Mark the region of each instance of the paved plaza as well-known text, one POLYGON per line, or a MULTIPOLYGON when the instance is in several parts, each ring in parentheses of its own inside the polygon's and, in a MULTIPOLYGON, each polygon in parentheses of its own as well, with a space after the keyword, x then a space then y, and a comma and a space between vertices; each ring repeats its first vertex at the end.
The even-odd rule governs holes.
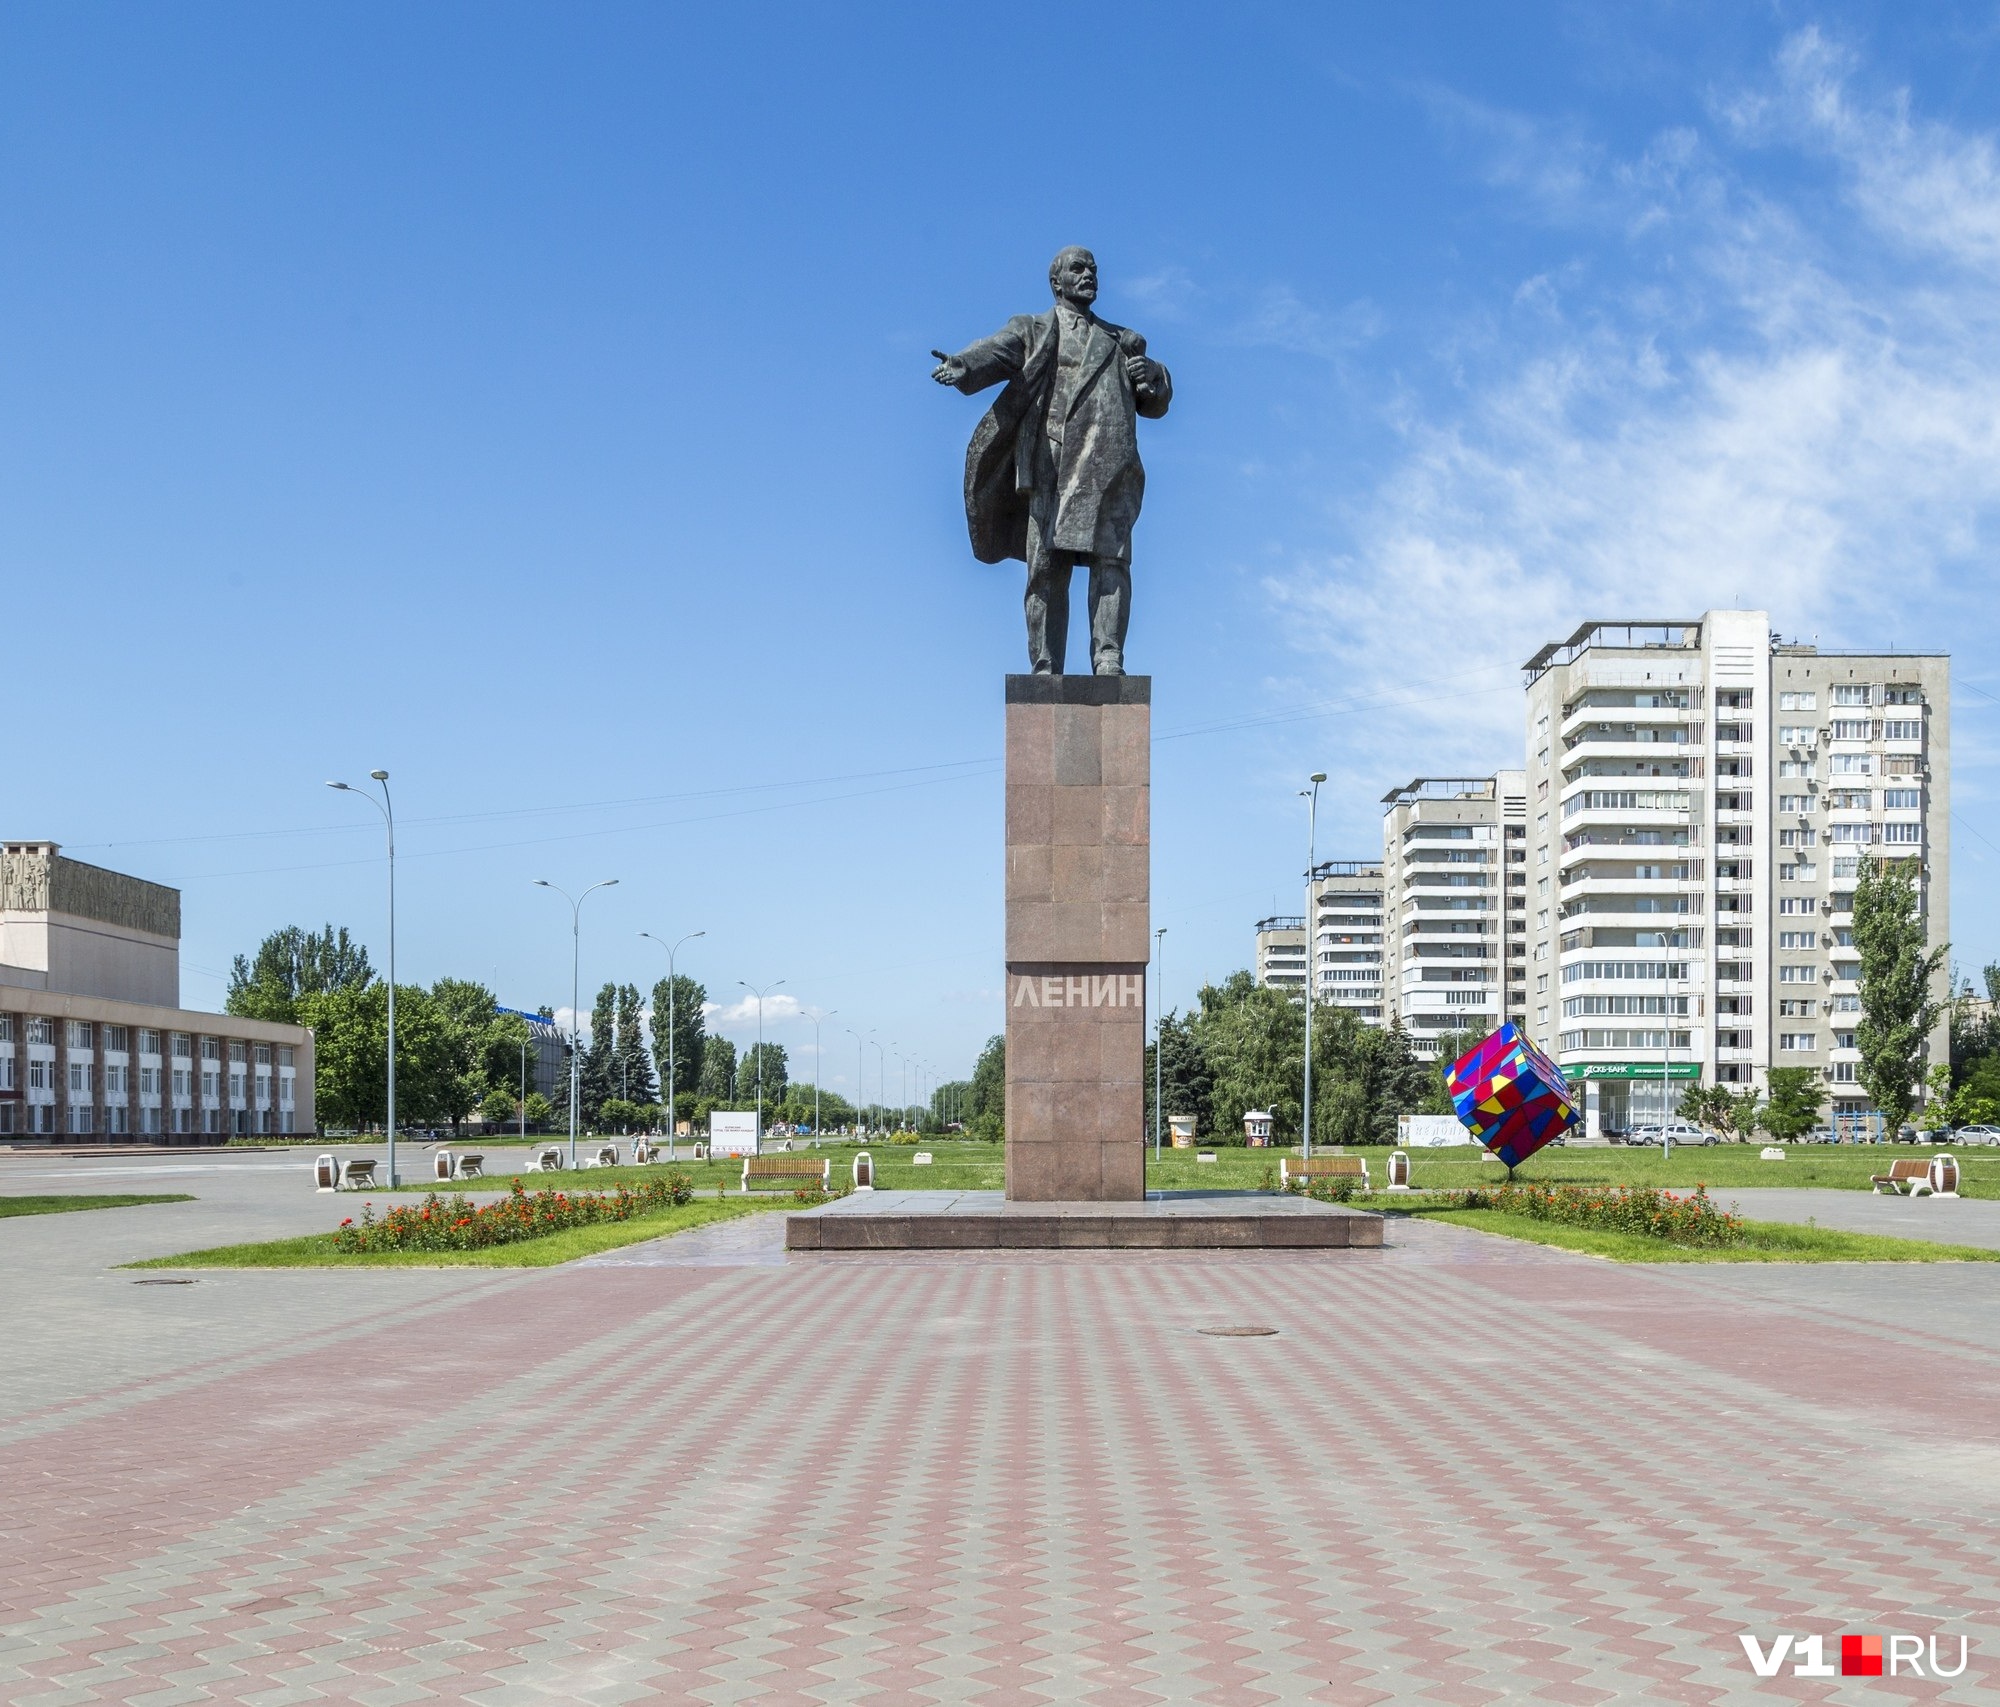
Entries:
POLYGON ((2000 1265, 1623 1267, 1441 1226, 1390 1225, 1384 1249, 1293 1253, 996 1252, 786 1256, 774 1214, 548 1271, 202 1272, 187 1286, 109 1265, 195 1246, 325 1228, 336 1205, 308 1191, 302 1156, 120 1162, 0 1159, 0 1189, 188 1190, 198 1202, 0 1222, 10 1344, 0 1408, 1 1699, 16 1707, 88 1702, 879 1703, 1995 1701, 2000 1689, 2000 1265), (1972 1638, 1971 1664, 1957 1680, 1755 1678, 1737 1637, 1937 1630, 1972 1638))

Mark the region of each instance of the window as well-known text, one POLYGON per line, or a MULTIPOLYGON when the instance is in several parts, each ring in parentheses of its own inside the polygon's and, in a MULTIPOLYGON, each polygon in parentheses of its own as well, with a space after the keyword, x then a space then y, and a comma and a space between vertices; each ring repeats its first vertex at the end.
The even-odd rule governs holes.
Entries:
POLYGON ((1815 845, 1816 833, 1813 828, 1800 828, 1796 829, 1780 829, 1778 838, 1780 847, 1811 847, 1815 845))
POLYGON ((175 1097, 185 1097, 191 1094, 192 1073, 189 1069, 177 1067, 172 1070, 171 1080, 172 1092, 175 1097))
POLYGON ((1870 704, 1870 687, 1865 684, 1834 685, 1832 692, 1832 702, 1835 707, 1864 707, 1870 704))
POLYGON ((1864 822, 1836 823, 1830 827, 1829 840, 1836 844, 1851 844, 1868 845, 1872 839, 1872 826, 1864 822))
POLYGON ((142 1095, 159 1095, 161 1087, 161 1069, 156 1066, 141 1066, 140 1071, 140 1090, 142 1095))
POLYGON ((94 1048, 94 1029, 91 1022, 79 1021, 69 1021, 67 1034, 68 1048, 87 1050, 94 1048))
POLYGON ((1753 704, 1753 690, 1721 690, 1716 693, 1717 708, 1735 711, 1745 711, 1751 709, 1753 704))
POLYGON ((1883 792, 1883 806, 1889 810, 1916 810, 1921 808, 1921 791, 1913 788, 1886 788, 1883 792))
POLYGON ((207 1099, 215 1099, 219 1094, 220 1075, 218 1071, 206 1068, 201 1075, 202 1096, 207 1099))
POLYGON ((15 1079, 15 1064, 14 1057, 11 1052, 0 1054, 0 1092, 11 1092, 16 1088, 15 1079))
POLYGON ((246 1061, 246 1046, 241 1040, 231 1040, 228 1047, 228 1059, 233 1064, 240 1064, 246 1061))
POLYGON ((1813 726, 1805 725, 1784 725, 1778 729, 1778 739, 1781 744, 1804 746, 1813 744, 1817 733, 1813 726))
POLYGON ((1813 767, 1809 761, 1797 760, 1779 760, 1778 773, 1781 779, 1801 779, 1810 777, 1813 773, 1813 767))
POLYGON ((1870 810, 1872 805, 1872 789, 1837 789, 1829 791, 1828 800, 1830 810, 1870 810))
POLYGON ((108 1051, 122 1053, 129 1051, 129 1034, 127 1026, 107 1025, 104 1029, 104 1048, 108 1051))
POLYGON ((1835 858, 1832 863, 1832 878, 1837 881, 1843 878, 1858 878, 1859 856, 1849 855, 1835 858))
POLYGON ((1537 756, 1538 767, 1546 768, 1550 763, 1550 748, 1543 746, 1537 756))
POLYGON ((1892 719, 1883 723, 1883 738, 1889 740, 1920 740, 1922 736, 1922 724, 1920 720, 1892 719))
POLYGON ((1850 1029, 1845 1031, 1835 1031, 1832 1035, 1832 1047, 1836 1049, 1853 1049, 1857 1047, 1856 1040, 1856 1033, 1850 1029))
POLYGON ((1871 722, 1867 719, 1837 719, 1831 723, 1832 739, 1839 740, 1866 741, 1871 737, 1871 722))
POLYGON ((1682 1017, 1687 1016, 1689 999, 1684 996, 1674 997, 1654 995, 1595 995, 1566 998, 1562 1005, 1563 1017, 1570 1018, 1593 1015, 1657 1015, 1668 1013, 1682 1017))
POLYGON ((192 1059, 191 1039, 188 1034, 175 1033, 171 1039, 171 1053, 175 1058, 192 1059))
POLYGON ((1833 1063, 1833 1082, 1852 1084, 1857 1082, 1857 1063, 1849 1061, 1833 1063))
POLYGON ((1815 946, 1816 933, 1811 931, 1786 930, 1779 932, 1778 945, 1780 949, 1809 949, 1815 946))
POLYGON ((32 1057, 28 1063, 28 1088, 32 1090, 51 1090, 54 1085, 54 1062, 32 1057))
POLYGON ((1922 825, 1915 822, 1890 822, 1882 826, 1882 841, 1886 844, 1915 845, 1922 841, 1922 825))
POLYGON ((1816 1034, 1812 1032, 1780 1032, 1779 1047, 1781 1051, 1798 1052, 1808 1052, 1816 1050, 1816 1034))
POLYGON ((107 1095, 123 1096, 129 1089, 129 1069, 121 1065, 107 1065, 103 1070, 104 1088, 107 1095))
POLYGON ((1583 961, 1564 965, 1560 979, 1565 983, 1588 979, 1644 981, 1656 983, 1686 979, 1688 975, 1688 964, 1673 962, 1583 961))
POLYGON ((1860 1013, 1860 998, 1858 994, 1837 994, 1832 999, 1832 1011, 1836 1013, 1860 1013))
POLYGON ((291 1069, 295 1066, 293 1046, 279 1046, 279 1062, 281 1069, 291 1069))
POLYGON ((1886 705, 1907 706, 1921 705, 1923 702, 1921 690, 1916 685, 1902 684, 1892 684, 1885 688, 1882 695, 1882 703, 1886 705))
POLYGON ((210 1037, 205 1037, 200 1040, 200 1056, 203 1061, 218 1061, 220 1057, 220 1045, 217 1039, 210 1037))
POLYGON ((80 1096, 87 1097, 90 1093, 90 1067, 88 1063, 72 1060, 69 1065, 68 1083, 70 1097, 75 1098, 80 1096))
POLYGON ((1790 711, 1812 711, 1816 709, 1816 693, 1811 691, 1802 692, 1780 692, 1778 708, 1781 712, 1790 711))
POLYGON ((1809 1017, 1814 1011, 1814 1002, 1804 999, 1788 998, 1779 1000, 1778 1006, 1780 1017, 1809 1017))
POLYGON ((1811 914, 1816 910, 1814 899, 1807 896, 1788 896, 1780 898, 1778 908, 1780 915, 1811 914))
POLYGON ((139 1035, 139 1052, 143 1054, 160 1055, 162 1035, 157 1029, 141 1028, 139 1035))
POLYGON ((271 1063, 271 1048, 267 1045, 255 1045, 253 1060, 255 1064, 262 1067, 268 1067, 271 1063))
POLYGON ((1816 983, 1818 979, 1818 969, 1812 965, 1795 965, 1789 964, 1779 967, 1779 982, 1795 984, 1800 983, 1816 983))
POLYGON ((1837 775, 1873 775, 1873 755, 1866 753, 1838 753, 1831 756, 1831 772, 1837 775))
POLYGON ((1814 881, 1817 875, 1816 863, 1801 861, 1788 864, 1780 864, 1778 874, 1781 881, 1807 882, 1814 881))
POLYGON ((243 1099, 245 1094, 245 1076, 242 1072, 232 1071, 229 1076, 229 1094, 232 1101, 238 1101, 243 1099))
POLYGON ((53 1019, 32 1015, 28 1020, 26 1042, 30 1045, 53 1045, 55 1040, 53 1019))
POLYGON ((1809 794, 1779 794, 1777 809, 1780 813, 1811 814, 1815 808, 1814 798, 1809 794))

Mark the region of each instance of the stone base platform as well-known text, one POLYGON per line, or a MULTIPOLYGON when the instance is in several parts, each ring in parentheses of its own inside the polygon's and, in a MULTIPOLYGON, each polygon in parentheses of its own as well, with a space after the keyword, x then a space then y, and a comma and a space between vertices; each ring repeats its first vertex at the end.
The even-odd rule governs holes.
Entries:
POLYGON ((878 1191, 851 1195, 820 1208, 787 1216, 785 1245, 788 1251, 892 1251, 926 1249, 1354 1249, 1382 1247, 1384 1221, 1374 1213, 1293 1196, 1238 1192, 1178 1192, 1130 1202, 1012 1202, 994 1191, 878 1191))

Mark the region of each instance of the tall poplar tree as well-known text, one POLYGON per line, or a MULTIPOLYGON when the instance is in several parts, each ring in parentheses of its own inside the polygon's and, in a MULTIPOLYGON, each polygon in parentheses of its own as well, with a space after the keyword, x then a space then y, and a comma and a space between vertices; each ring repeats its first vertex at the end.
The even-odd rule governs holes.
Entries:
POLYGON ((1862 1057, 1858 1077, 1885 1121, 1886 1135, 1893 1136, 1915 1108, 1924 1074, 1928 1039, 1942 1012, 1935 981, 1948 953, 1948 944, 1928 949, 1928 932, 1917 889, 1918 861, 1872 858, 1862 861, 1853 902, 1854 942, 1859 952, 1862 1015, 1855 1038, 1862 1057))

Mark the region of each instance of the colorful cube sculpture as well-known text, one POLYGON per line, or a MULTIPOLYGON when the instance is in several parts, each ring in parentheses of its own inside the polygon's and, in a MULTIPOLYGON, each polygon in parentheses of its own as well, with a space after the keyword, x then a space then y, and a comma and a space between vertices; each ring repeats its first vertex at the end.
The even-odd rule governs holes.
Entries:
POLYGON ((1464 1053, 1446 1070, 1445 1079, 1458 1118, 1510 1169, 1577 1123, 1578 1110, 1560 1070, 1510 1022, 1464 1053))

